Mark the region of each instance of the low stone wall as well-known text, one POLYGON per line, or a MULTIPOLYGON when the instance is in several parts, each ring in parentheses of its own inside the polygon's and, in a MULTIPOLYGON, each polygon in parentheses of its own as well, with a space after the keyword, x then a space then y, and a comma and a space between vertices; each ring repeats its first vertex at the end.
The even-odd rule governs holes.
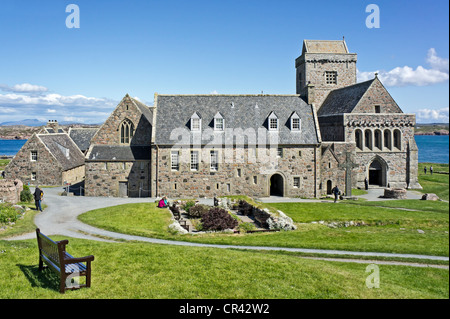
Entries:
POLYGON ((262 208, 256 207, 249 203, 243 200, 239 201, 239 210, 242 214, 247 215, 252 215, 255 219, 261 226, 270 230, 294 230, 298 228, 294 224, 293 220, 282 212, 278 210, 276 214, 272 212, 267 208, 262 208))
POLYGON ((14 204, 18 203, 20 200, 20 194, 23 189, 23 183, 19 180, 4 179, 0 180, 0 200, 14 204))

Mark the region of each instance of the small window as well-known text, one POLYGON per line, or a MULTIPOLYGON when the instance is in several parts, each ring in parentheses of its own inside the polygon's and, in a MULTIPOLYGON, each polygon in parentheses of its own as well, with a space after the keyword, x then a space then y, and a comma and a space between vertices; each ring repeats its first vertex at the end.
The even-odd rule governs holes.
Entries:
POLYGON ((177 183, 174 183, 173 188, 175 190, 177 190, 177 183))
POLYGON ((190 166, 191 170, 198 170, 199 168, 199 164, 198 151, 191 151, 191 162, 190 166))
POLYGON ((257 176, 253 176, 253 183, 256 184, 258 183, 258 179, 257 176))
POLYGON ((269 127, 270 130, 277 130, 278 128, 278 119, 274 118, 270 118, 272 119, 268 119, 270 120, 269 127))
POLYGON ((240 168, 238 168, 237 171, 237 177, 241 177, 242 176, 242 172, 240 168))
POLYGON ((291 126, 293 131, 299 131, 300 129, 300 119, 298 118, 292 118, 292 126, 291 126))
POLYGON ((381 106, 379 105, 375 105, 375 113, 381 113, 381 106))
POLYGON ((218 159, 219 161, 218 155, 218 151, 211 151, 210 154, 210 170, 213 171, 217 171, 218 169, 218 159))
POLYGON ((219 131, 223 131, 225 127, 225 122, 223 116, 219 113, 221 112, 217 112, 215 116, 214 117, 214 130, 219 131))
POLYGON ((31 161, 37 161, 38 157, 38 155, 37 151, 31 151, 31 161))
POLYGON ((295 188, 299 188, 300 186, 300 177, 294 177, 293 180, 293 187, 295 188))
POLYGON ((227 192, 231 192, 231 184, 227 184, 227 192))
POLYGON ((278 149, 277 147, 277 157, 281 157, 279 158, 283 157, 283 148, 279 147, 278 149))
POLYGON ((302 151, 299 151, 298 154, 299 157, 302 157, 302 151))
POLYGON ((171 169, 175 171, 178 171, 179 169, 179 152, 177 151, 172 151, 171 154, 171 169))
POLYGON ((194 131, 201 131, 201 119, 199 115, 195 112, 191 117, 191 130, 194 131))
POLYGON ((325 72, 326 84, 337 84, 337 72, 335 71, 327 71, 325 72))
POLYGON ((36 180, 37 176, 36 172, 32 172, 31 175, 31 180, 34 180, 32 181, 36 180))

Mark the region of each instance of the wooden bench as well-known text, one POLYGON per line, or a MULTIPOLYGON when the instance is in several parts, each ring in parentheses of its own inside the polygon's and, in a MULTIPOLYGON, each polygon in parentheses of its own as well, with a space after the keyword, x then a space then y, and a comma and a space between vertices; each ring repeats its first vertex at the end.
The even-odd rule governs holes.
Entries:
POLYGON ((90 287, 91 281, 91 263, 94 259, 93 255, 79 258, 75 258, 66 252, 65 246, 68 244, 68 240, 64 240, 56 242, 52 240, 48 237, 41 233, 39 227, 36 230, 39 252, 39 269, 41 272, 44 268, 44 263, 53 270, 59 274, 60 278, 60 293, 64 293, 68 289, 77 289, 83 287, 90 287), (86 276, 86 284, 70 287, 66 287, 66 281, 69 277, 69 281, 73 276, 86 276))

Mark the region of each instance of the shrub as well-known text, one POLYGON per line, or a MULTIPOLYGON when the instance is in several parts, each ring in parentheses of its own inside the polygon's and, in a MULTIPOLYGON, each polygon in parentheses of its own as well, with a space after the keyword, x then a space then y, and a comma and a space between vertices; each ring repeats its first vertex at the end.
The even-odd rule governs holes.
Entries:
POLYGON ((195 206, 195 202, 193 201, 188 201, 183 205, 183 209, 187 212, 189 212, 189 209, 194 206, 195 206))
POLYGON ((27 203, 32 201, 33 200, 33 196, 30 191, 29 187, 26 184, 25 186, 24 184, 23 189, 20 194, 20 201, 23 202, 27 202, 27 203))
POLYGON ((207 213, 203 214, 201 221, 204 230, 211 230, 215 231, 235 228, 238 224, 237 220, 232 217, 227 211, 219 207, 215 207, 210 209, 207 213))
POLYGON ((6 224, 10 222, 16 222, 17 218, 18 218, 18 213, 14 207, 11 206, 13 205, 7 204, 0 204, 0 224, 6 224))
POLYGON ((202 204, 198 204, 189 208, 188 215, 191 217, 197 218, 201 218, 203 214, 207 213, 209 211, 210 207, 207 205, 202 204))
POLYGON ((253 206, 247 202, 243 200, 240 200, 239 203, 239 209, 240 213, 246 216, 252 215, 253 213, 253 206))

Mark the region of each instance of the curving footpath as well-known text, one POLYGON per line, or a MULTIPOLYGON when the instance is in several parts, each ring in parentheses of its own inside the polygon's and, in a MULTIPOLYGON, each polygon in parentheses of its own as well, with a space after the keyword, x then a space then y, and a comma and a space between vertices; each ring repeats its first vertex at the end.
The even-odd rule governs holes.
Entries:
MULTIPOLYGON (((278 247, 222 245, 197 243, 167 240, 122 234, 100 229, 83 223, 77 219, 77 216, 90 210, 130 203, 155 202, 155 198, 128 198, 94 197, 59 196, 63 189, 56 186, 56 188, 44 188, 45 195, 43 203, 48 206, 43 212, 36 215, 35 220, 35 224, 45 235, 59 235, 77 238, 110 242, 114 242, 114 239, 172 245, 229 249, 266 250, 321 254, 379 257, 411 258, 427 260, 448 261, 450 257, 424 255, 350 251, 315 249, 278 247)), ((5 240, 22 240, 35 238, 35 232, 30 233, 8 238, 5 240)), ((393 262, 390 264, 407 264, 402 262, 393 262)), ((371 261, 365 260, 364 263, 371 263, 371 261)), ((448 266, 441 266, 441 268, 448 268, 448 266)), ((411 263, 410 266, 415 265, 411 263)))

